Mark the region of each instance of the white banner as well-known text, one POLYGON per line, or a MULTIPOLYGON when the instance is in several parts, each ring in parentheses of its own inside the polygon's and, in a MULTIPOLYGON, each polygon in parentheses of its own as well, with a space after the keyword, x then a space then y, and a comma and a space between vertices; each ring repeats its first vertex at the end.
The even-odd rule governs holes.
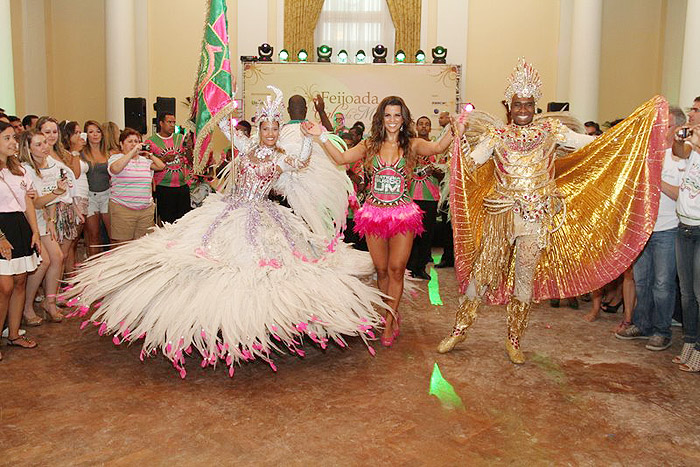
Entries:
POLYGON ((431 119, 434 136, 439 133, 438 114, 443 111, 455 112, 460 101, 459 84, 461 77, 461 67, 457 65, 417 64, 366 64, 304 63, 246 62, 244 66, 244 82, 236 97, 242 100, 244 117, 250 121, 259 103, 272 92, 265 86, 273 85, 282 90, 286 101, 291 95, 298 94, 306 98, 308 110, 307 118, 316 119, 312 98, 319 94, 324 98, 326 112, 331 120, 336 112, 344 113, 346 126, 350 127, 357 121, 363 121, 368 132, 371 125, 371 118, 379 103, 385 96, 394 95, 402 97, 408 106, 414 121, 424 115, 431 119))

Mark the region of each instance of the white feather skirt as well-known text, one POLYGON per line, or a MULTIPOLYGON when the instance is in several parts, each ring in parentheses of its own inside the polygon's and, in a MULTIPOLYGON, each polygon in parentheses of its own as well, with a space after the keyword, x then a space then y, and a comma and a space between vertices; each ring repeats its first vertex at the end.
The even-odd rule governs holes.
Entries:
POLYGON ((185 377, 185 356, 196 351, 202 356, 202 366, 225 362, 232 376, 235 364, 257 358, 265 360, 275 369, 270 355, 275 351, 289 351, 303 356, 302 340, 307 337, 323 348, 331 341, 344 348, 347 344, 342 336, 359 336, 374 354, 367 340, 374 338, 373 328, 381 326, 383 318, 375 309, 387 309, 380 291, 365 281, 375 272, 369 254, 352 249, 340 241, 312 233, 304 222, 289 209, 266 200, 234 203, 220 194, 211 194, 202 207, 193 210, 173 225, 167 225, 139 239, 89 259, 69 282, 64 294, 69 305, 77 307, 73 315, 85 316, 94 309, 92 316, 83 325, 95 324, 100 334, 112 334, 115 344, 143 339, 142 358, 161 351, 185 377))

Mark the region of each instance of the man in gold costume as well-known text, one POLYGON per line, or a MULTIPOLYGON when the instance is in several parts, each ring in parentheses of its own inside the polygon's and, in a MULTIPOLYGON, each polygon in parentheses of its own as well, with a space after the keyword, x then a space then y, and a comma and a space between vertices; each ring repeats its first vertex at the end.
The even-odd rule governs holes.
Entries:
MULTIPOLYGON (((583 147, 595 138, 574 132, 555 118, 535 118, 537 100, 541 97, 541 81, 537 71, 521 59, 510 78, 505 94, 512 123, 505 125, 492 119, 484 123, 472 151, 466 136, 462 137, 459 149, 453 153, 453 170, 455 192, 451 201, 455 228, 456 270, 465 297, 458 311, 452 332, 438 346, 439 353, 447 353, 466 338, 466 331, 473 324, 482 301, 497 304, 506 304, 507 316, 506 349, 512 363, 523 364, 525 358, 520 346, 520 340, 527 325, 533 301, 554 296, 572 296, 577 287, 546 287, 533 296, 533 289, 539 272, 539 280, 547 285, 546 268, 555 263, 558 258, 549 258, 545 266, 540 265, 543 254, 549 251, 554 234, 570 221, 567 211, 570 194, 562 191, 555 174, 559 175, 564 168, 555 166, 556 157, 583 147)), ((601 154, 612 156, 610 144, 594 150, 599 162, 607 160, 601 154)), ((643 243, 651 230, 643 225, 632 243, 643 243)), ((600 277, 583 281, 577 288, 586 288, 607 279, 605 273, 600 277)), ((612 254, 617 269, 634 259, 612 254)), ((647 163, 646 151, 639 151, 636 168, 647 163)), ((612 203, 629 212, 630 206, 612 196, 612 203)), ((467 128, 478 126, 475 115, 468 118, 467 128)), ((603 177, 610 172, 590 170, 590 175, 603 177)), ((652 193, 644 210, 654 210, 652 193)), ((630 190, 646 180, 635 179, 629 186, 630 190)), ((562 272, 572 274, 578 272, 567 266, 562 272)), ((580 165, 571 169, 570 174, 581 172, 580 165)), ((614 243, 623 239, 611 238, 603 244, 614 243)), ((593 239, 584 233, 587 243, 596 243, 593 239)), ((579 193, 578 199, 585 197, 585 193, 579 193)), ((580 221, 574 214, 574 223, 580 221)))

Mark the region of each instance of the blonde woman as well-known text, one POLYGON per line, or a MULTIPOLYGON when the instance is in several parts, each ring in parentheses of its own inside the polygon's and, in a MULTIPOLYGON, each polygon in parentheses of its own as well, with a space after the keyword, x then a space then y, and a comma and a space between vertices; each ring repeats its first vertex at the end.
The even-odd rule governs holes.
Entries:
POLYGON ((72 244, 78 235, 78 226, 83 223, 85 219, 77 206, 73 204, 73 198, 77 185, 77 179, 80 173, 80 158, 74 156, 64 147, 60 137, 59 123, 52 117, 43 116, 37 122, 37 129, 46 137, 46 141, 49 146, 49 157, 59 164, 59 169, 64 169, 59 173, 68 183, 69 194, 56 203, 54 219, 57 238, 64 256, 67 257, 72 244))
POLYGON ((29 130, 22 133, 20 140, 19 157, 25 171, 29 174, 37 194, 33 204, 36 209, 36 215, 38 230, 41 240, 42 265, 28 277, 24 309, 25 320, 31 319, 33 312, 33 303, 38 289, 43 280, 47 298, 45 307, 46 319, 52 322, 61 322, 63 317, 56 305, 56 295, 63 268, 64 254, 57 238, 56 223, 57 207, 61 202, 67 204, 71 200, 67 177, 68 167, 50 157, 50 149, 46 137, 39 130, 29 130))
POLYGON ((111 121, 102 123, 102 128, 104 133, 105 147, 109 157, 110 156, 120 153, 121 149, 119 139, 121 132, 117 124, 111 121))
POLYGON ((63 143, 61 138, 60 127, 58 121, 52 117, 42 116, 37 122, 36 128, 46 137, 50 152, 50 156, 57 161, 61 162, 70 168, 73 174, 68 177, 73 181, 79 176, 80 170, 79 158, 73 156, 66 148, 63 143))

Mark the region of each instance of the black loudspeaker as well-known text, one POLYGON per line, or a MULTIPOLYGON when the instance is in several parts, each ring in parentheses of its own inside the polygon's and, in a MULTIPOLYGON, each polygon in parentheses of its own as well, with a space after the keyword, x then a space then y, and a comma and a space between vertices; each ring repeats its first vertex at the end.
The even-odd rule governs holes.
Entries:
POLYGON ((146 118, 146 98, 124 98, 124 104, 125 126, 126 127, 134 129, 138 131, 142 134, 146 134, 147 129, 146 118))
POLYGON ((176 115, 175 110, 176 106, 175 97, 160 97, 160 96, 156 98, 156 102, 153 104, 154 110, 157 116, 163 113, 167 113, 169 114, 176 115))
POLYGON ((570 111, 570 106, 569 102, 549 102, 547 105, 547 112, 555 112, 570 111))
POLYGON ((164 113, 171 114, 175 116, 176 102, 174 97, 162 97, 158 96, 153 106, 155 113, 153 120, 153 131, 156 132, 158 131, 158 126, 157 122, 160 115, 164 113))

